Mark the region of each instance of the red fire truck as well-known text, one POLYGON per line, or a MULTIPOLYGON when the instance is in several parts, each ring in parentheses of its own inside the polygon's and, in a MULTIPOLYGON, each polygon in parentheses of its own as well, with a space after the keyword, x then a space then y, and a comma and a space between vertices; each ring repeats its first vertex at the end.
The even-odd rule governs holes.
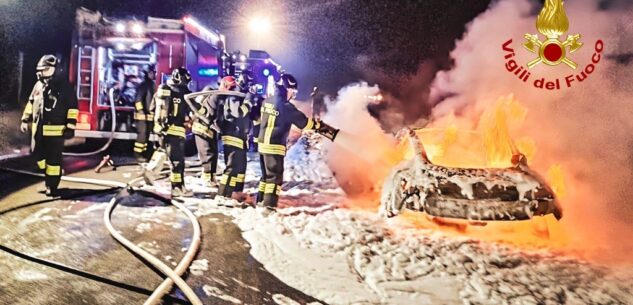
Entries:
POLYGON ((145 20, 107 18, 100 13, 82 9, 78 10, 69 70, 70 81, 76 88, 79 112, 76 136, 86 138, 110 138, 113 120, 111 106, 114 102, 116 119, 114 139, 136 139, 133 124, 133 117, 136 88, 141 80, 141 72, 149 67, 154 67, 157 77, 157 86, 168 79, 173 69, 182 66, 187 68, 192 74, 191 90, 200 90, 206 85, 216 83, 228 70, 223 61, 228 55, 225 51, 225 37, 216 31, 209 30, 189 16, 179 19, 166 19, 149 17, 145 20))

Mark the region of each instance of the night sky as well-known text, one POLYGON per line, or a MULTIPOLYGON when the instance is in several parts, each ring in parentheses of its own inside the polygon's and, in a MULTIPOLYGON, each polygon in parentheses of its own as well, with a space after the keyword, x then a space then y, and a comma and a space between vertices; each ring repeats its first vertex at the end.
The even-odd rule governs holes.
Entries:
MULTIPOLYGON (((248 19, 258 14, 270 17, 273 22, 273 33, 263 38, 261 48, 267 50, 287 71, 296 75, 300 82, 300 97, 306 97, 312 85, 319 85, 331 94, 351 82, 363 79, 398 92, 397 80, 413 76, 423 60, 433 60, 437 69, 450 68, 448 54, 463 33, 466 24, 488 7, 490 0, 470 0, 344 1, 291 0, 287 1, 231 1, 197 0, 162 1, 139 0, 133 1, 103 0, 0 0, 0 50, 4 56, 0 59, 3 75, 15 73, 16 54, 20 50, 25 52, 25 87, 31 87, 35 62, 43 53, 68 54, 75 9, 82 6, 116 17, 154 17, 177 18, 190 14, 207 26, 226 34, 229 51, 255 48, 256 40, 248 30, 248 19)), ((5 96, 13 90, 14 85, 3 82, 2 87, 5 96)), ((8 98, 2 95, 3 104, 8 98)))

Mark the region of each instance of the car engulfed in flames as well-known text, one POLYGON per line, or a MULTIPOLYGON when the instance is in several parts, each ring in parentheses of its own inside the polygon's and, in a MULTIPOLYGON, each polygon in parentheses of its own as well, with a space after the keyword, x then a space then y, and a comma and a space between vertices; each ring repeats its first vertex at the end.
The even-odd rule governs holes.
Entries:
POLYGON ((512 155, 511 167, 499 168, 466 168, 437 165, 430 160, 419 135, 419 130, 406 130, 400 134, 401 142, 409 151, 404 161, 396 165, 384 183, 381 198, 381 213, 389 217, 396 216, 404 209, 423 212, 432 217, 451 219, 461 219, 475 222, 528 220, 535 216, 553 215, 557 219, 562 218, 562 211, 552 190, 541 177, 528 167, 525 156, 519 153, 512 155))

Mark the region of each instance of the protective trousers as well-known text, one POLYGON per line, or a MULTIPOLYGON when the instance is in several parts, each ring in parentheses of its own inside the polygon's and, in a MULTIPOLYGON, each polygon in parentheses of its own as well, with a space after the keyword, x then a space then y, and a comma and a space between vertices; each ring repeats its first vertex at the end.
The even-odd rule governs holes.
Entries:
POLYGON ((218 153, 217 134, 215 131, 211 131, 213 135, 212 137, 197 135, 199 134, 194 135, 195 139, 196 147, 198 151, 198 155, 203 167, 202 180, 206 182, 212 182, 217 169, 218 153))
POLYGON ((224 156, 226 167, 220 182, 218 193, 218 195, 230 198, 233 192, 241 192, 244 190, 245 174, 247 166, 247 156, 246 137, 242 138, 227 136, 222 137, 223 142, 224 156))
POLYGON ((64 138, 61 134, 53 136, 43 136, 41 128, 34 137, 35 143, 33 154, 36 157, 38 168, 45 172, 45 186, 55 191, 58 187, 61 179, 61 172, 62 155, 64 147, 64 138))
POLYGON ((261 126, 259 122, 257 122, 257 123, 253 125, 251 133, 253 142, 253 151, 257 152, 258 150, 258 137, 260 130, 260 126, 261 126))
POLYGON ((139 157, 147 158, 151 152, 149 146, 148 148, 149 142, 150 134, 153 128, 153 122, 144 120, 136 120, 137 139, 134 145, 134 151, 136 156, 139 157))
POLYGON ((177 136, 169 135, 165 135, 164 140, 165 148, 170 161, 171 175, 170 177, 172 188, 179 188, 184 185, 185 153, 185 139, 181 137, 177 136))
POLYGON ((262 172, 262 177, 260 183, 259 183, 257 203, 269 207, 277 207, 277 205, 281 191, 281 187, 283 182, 284 162, 284 155, 268 154, 261 154, 260 161, 262 172))

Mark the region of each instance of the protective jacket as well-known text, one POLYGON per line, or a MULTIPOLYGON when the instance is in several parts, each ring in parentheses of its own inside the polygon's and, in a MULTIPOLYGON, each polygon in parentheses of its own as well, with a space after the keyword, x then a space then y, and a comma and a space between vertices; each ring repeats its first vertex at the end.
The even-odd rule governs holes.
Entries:
MULTIPOLYGON (((21 120, 26 123, 32 123, 32 135, 35 140, 36 135, 47 136, 62 136, 70 132, 74 133, 75 128, 78 115, 76 96, 69 84, 58 79, 48 81, 38 80, 33 89, 23 113, 21 120)), ((32 149, 36 142, 32 141, 32 149)))
POLYGON ((292 125, 302 129, 315 129, 315 121, 300 111, 291 103, 286 100, 286 91, 278 88, 273 96, 265 100, 261 109, 261 125, 258 138, 258 151, 263 154, 285 155, 287 138, 292 125))
POLYGON ((156 108, 154 132, 157 133, 185 138, 185 129, 184 124, 189 112, 189 108, 185 101, 185 94, 192 93, 187 87, 170 84, 162 84, 156 93, 156 108))
POLYGON ((155 91, 154 86, 155 86, 154 82, 150 79, 146 79, 138 86, 135 101, 135 112, 134 119, 140 121, 153 121, 153 117, 154 115, 152 107, 154 107, 152 102, 154 95, 155 91))

